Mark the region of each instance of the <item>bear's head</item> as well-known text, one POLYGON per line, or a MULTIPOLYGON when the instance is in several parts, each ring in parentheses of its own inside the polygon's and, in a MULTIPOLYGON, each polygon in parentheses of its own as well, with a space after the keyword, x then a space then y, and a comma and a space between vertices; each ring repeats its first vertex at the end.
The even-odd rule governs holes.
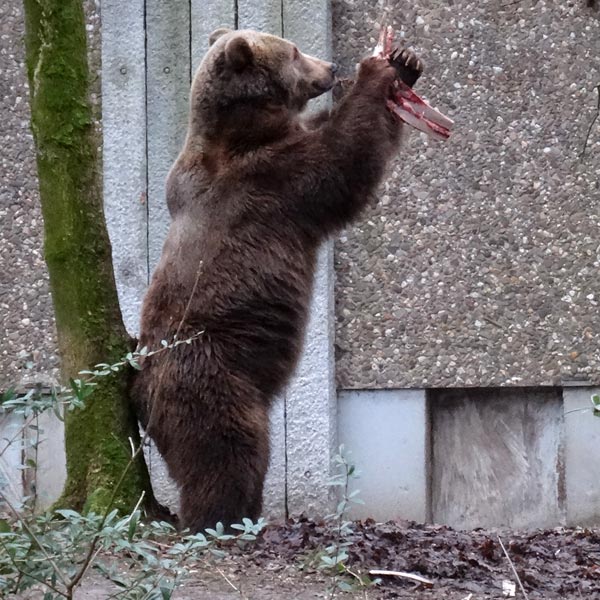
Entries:
MULTIPOLYGON (((335 80, 336 65, 302 53, 293 43, 276 36, 248 30, 233 31, 228 29, 218 29, 210 35, 210 48, 195 74, 191 97, 192 125, 193 133, 210 137, 223 134, 223 128, 227 129, 235 121, 236 126, 251 127, 250 117, 256 117, 256 111, 274 115, 279 114, 283 111, 297 113, 305 107, 308 101, 331 89, 335 80), (244 125, 244 113, 248 118, 244 125)), ((268 127, 268 123, 257 123, 261 128, 268 127)))

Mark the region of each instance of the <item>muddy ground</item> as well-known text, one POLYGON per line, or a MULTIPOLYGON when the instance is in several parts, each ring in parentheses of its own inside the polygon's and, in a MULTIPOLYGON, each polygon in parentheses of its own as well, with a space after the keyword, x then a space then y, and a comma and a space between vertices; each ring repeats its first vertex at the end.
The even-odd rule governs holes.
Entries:
MULTIPOLYGON (((557 529, 542 531, 518 532, 476 530, 471 532, 459 532, 443 526, 397 523, 378 524, 368 521, 355 524, 349 564, 354 573, 374 568, 404 571, 419 575, 432 581, 431 587, 394 577, 384 577, 378 586, 345 594, 337 593, 336 598, 463 600, 474 600, 511 597, 528 599, 600 600, 600 529, 557 529), (524 595, 498 540, 499 535, 502 540, 525 590, 524 595), (503 580, 516 585, 515 596, 503 595, 503 580)), ((236 551, 212 566, 198 565, 174 598, 181 600, 224 600, 244 598, 255 600, 271 600, 329 598, 330 579, 315 568, 318 551, 331 541, 335 532, 322 524, 302 519, 268 527, 259 540, 243 552, 236 551)), ((104 600, 113 591, 94 574, 76 596, 78 600, 104 600)))

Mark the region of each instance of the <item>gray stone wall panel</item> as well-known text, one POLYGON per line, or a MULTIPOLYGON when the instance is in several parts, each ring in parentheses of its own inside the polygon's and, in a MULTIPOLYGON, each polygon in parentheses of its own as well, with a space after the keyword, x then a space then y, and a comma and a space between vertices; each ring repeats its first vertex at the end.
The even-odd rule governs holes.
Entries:
POLYGON ((567 509, 567 526, 597 526, 600 522, 600 461, 588 459, 596 455, 600 442, 600 419, 592 415, 591 395, 600 393, 599 388, 576 388, 572 387, 563 389, 564 424, 565 436, 565 485, 567 509))
MULTIPOLYGON (((460 0, 449 3, 391 1, 387 17, 421 55, 427 68, 416 89, 456 121, 455 131, 448 143, 430 141, 412 129, 379 194, 379 204, 367 210, 360 224, 343 234, 336 244, 338 385, 343 388, 526 385, 558 384, 573 377, 599 381, 600 282, 597 277, 600 194, 600 127, 593 129, 585 159, 578 156, 597 103, 595 87, 600 81, 600 14, 580 3, 532 2, 501 3, 460 0)), ((334 58, 351 75, 357 60, 375 45, 382 4, 333 0, 334 58)))
MULTIPOLYGON (((333 337, 334 333, 333 304, 334 275, 333 270, 333 243, 327 242, 320 250, 314 284, 310 315, 305 337, 304 350, 294 378, 286 390, 286 414, 287 506, 289 514, 296 515, 301 513, 323 515, 330 511, 334 500, 328 483, 331 463, 337 447, 336 394, 334 376, 333 337)), ((283 0, 282 6, 284 35, 296 44, 304 52, 326 60, 331 57, 330 29, 330 4, 328 0, 283 0)), ((309 110, 320 110, 329 105, 331 99, 327 96, 322 96, 311 103, 309 110)))
POLYGON ((157 0, 147 0, 146 5, 146 42, 147 128, 148 192, 148 236, 149 272, 153 272, 160 258, 170 219, 165 199, 165 184, 168 173, 183 145, 187 128, 189 105, 191 45, 190 34, 190 0, 179 0, 168 3, 157 0))
POLYGON ((103 35, 102 40, 102 84, 103 106, 104 196, 106 220, 112 246, 115 273, 124 322, 129 332, 135 336, 139 330, 139 322, 142 299, 148 282, 148 240, 147 207, 145 58, 144 2, 140 0, 124 3, 114 0, 104 0, 102 7, 103 35))
POLYGON ((192 43, 192 65, 195 70, 200 63, 209 46, 209 37, 211 32, 220 27, 228 27, 235 30, 236 24, 236 0, 191 0, 191 21, 192 43))
POLYGON ((280 1, 238 0, 237 4, 238 18, 238 29, 252 29, 281 36, 282 34, 282 10, 280 1))

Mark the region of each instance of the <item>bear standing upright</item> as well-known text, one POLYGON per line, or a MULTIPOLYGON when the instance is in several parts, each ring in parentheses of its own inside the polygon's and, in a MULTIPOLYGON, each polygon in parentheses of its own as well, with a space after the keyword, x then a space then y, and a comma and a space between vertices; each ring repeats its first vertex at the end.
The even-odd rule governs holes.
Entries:
MULTIPOLYGON (((181 524, 197 532, 220 521, 226 524, 260 516, 264 478, 269 464, 269 411, 273 400, 290 379, 300 355, 319 245, 329 236, 355 219, 382 178, 386 164, 398 148, 401 125, 386 106, 397 71, 382 57, 362 60, 354 86, 332 111, 304 121, 299 116, 308 101, 333 87, 336 65, 302 54, 293 43, 268 34, 220 29, 211 35, 211 47, 196 72, 191 92, 189 126, 184 146, 167 179, 167 202, 172 220, 160 260, 143 303, 140 345, 156 350, 162 340, 195 338, 190 342, 146 358, 133 383, 132 394, 141 422, 155 442, 181 492, 181 524)), ((406 50, 404 76, 416 80, 421 71, 420 62, 406 50)))

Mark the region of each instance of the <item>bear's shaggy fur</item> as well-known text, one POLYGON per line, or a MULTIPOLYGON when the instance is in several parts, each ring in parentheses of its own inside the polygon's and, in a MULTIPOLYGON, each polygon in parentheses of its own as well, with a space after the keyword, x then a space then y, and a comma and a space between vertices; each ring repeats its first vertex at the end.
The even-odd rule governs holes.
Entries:
MULTIPOLYGON (((308 100, 332 88, 336 66, 301 53, 292 43, 277 37, 250 31, 217 30, 211 37, 211 47, 196 73, 191 92, 189 128, 185 145, 167 179, 167 202, 172 220, 161 258, 143 303, 140 344, 156 350, 161 340, 186 339, 203 332, 191 342, 148 357, 134 380, 132 393, 141 421, 158 446, 181 493, 181 525, 199 531, 220 521, 227 524, 260 516, 264 478, 269 462, 269 410, 273 399, 290 379, 300 354, 319 245, 330 235, 355 219, 382 177, 387 162, 397 149, 401 126, 385 106, 396 71, 382 58, 363 59, 354 86, 332 111, 304 123, 299 116, 308 100)), ((420 73, 420 66, 414 55, 407 54, 409 71, 420 73)))

